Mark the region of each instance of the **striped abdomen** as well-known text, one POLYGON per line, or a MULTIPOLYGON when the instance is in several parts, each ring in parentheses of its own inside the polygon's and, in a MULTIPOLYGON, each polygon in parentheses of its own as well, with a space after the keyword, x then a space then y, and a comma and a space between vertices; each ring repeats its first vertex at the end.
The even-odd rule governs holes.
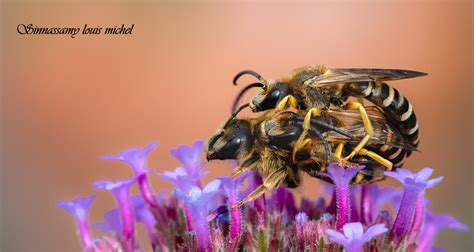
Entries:
MULTIPOLYGON (((348 84, 344 88, 344 94, 349 96, 360 97, 366 99, 382 109, 387 118, 397 129, 402 135, 406 141, 414 147, 417 147, 419 143, 419 125, 411 103, 396 89, 382 82, 361 82, 348 84)), ((396 148, 386 146, 382 146, 380 151, 383 156, 393 161, 395 167, 402 165, 405 158, 411 154, 411 151, 405 150, 399 150, 396 148)))

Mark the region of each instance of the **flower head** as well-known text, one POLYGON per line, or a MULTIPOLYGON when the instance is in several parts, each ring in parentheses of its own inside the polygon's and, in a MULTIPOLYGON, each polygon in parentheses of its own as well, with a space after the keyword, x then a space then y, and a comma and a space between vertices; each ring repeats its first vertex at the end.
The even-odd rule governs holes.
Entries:
POLYGON ((104 215, 104 222, 93 225, 104 232, 115 231, 115 237, 108 235, 91 240, 87 223, 87 212, 95 197, 80 198, 70 202, 62 202, 58 204, 74 216, 78 224, 85 251, 135 251, 149 247, 135 242, 135 224, 140 222, 145 225, 153 251, 211 251, 215 250, 238 251, 241 247, 250 250, 332 251, 344 249, 344 251, 384 251, 389 250, 430 251, 437 235, 444 227, 466 232, 467 227, 451 216, 433 214, 428 210, 424 191, 438 184, 443 178, 430 179, 433 169, 426 168, 416 173, 403 169, 385 174, 402 182, 404 189, 385 188, 379 189, 377 183, 353 186, 354 178, 363 167, 343 167, 336 163, 329 166, 324 180, 331 182, 331 188, 311 199, 303 199, 300 205, 295 204, 293 192, 279 186, 268 201, 263 194, 251 204, 235 207, 241 198, 263 184, 262 177, 255 172, 249 172, 235 180, 230 177, 221 177, 202 187, 200 179, 207 171, 201 172, 205 163, 198 164, 203 142, 196 142, 192 147, 181 146, 173 150, 172 154, 181 161, 182 165, 171 172, 164 172, 157 175, 175 184, 174 194, 168 196, 165 192, 153 193, 147 182, 146 156, 157 144, 151 145, 142 150, 137 148, 125 151, 116 156, 104 158, 123 161, 132 165, 136 174, 135 178, 116 181, 100 181, 94 183, 94 187, 112 192, 119 206, 104 215), (137 180, 142 195, 130 197, 130 189, 137 180), (393 210, 397 211, 396 217, 389 211, 381 210, 386 201, 391 201, 393 210), (241 192, 242 180, 251 174, 247 189, 241 192), (390 235, 381 235, 389 231, 390 235))
POLYGON ((308 215, 307 217, 306 213, 302 212, 298 212, 300 213, 296 214, 295 219, 296 223, 301 224, 302 224, 308 220, 308 215))
POLYGON ((199 187, 200 183, 200 179, 208 173, 208 171, 201 172, 202 168, 204 167, 205 163, 201 163, 193 169, 192 173, 188 174, 186 170, 182 167, 178 167, 172 172, 166 171, 163 173, 158 172, 157 175, 166 180, 171 182, 176 185, 176 187, 184 191, 188 190, 193 186, 199 187))
POLYGON ((350 182, 355 176, 358 172, 364 168, 363 166, 355 167, 351 167, 345 168, 341 166, 337 163, 333 163, 327 167, 328 172, 327 176, 332 180, 334 184, 336 200, 337 212, 337 219, 336 228, 339 230, 342 226, 350 221, 351 209, 351 202, 354 198, 351 196, 350 189, 350 182))
POLYGON ((345 185, 350 183, 350 182, 355 176, 358 172, 364 168, 364 166, 358 166, 349 167, 345 168, 337 163, 333 163, 327 167, 328 174, 327 175, 333 182, 336 186, 339 185, 345 185))
POLYGON ((85 250, 89 250, 92 244, 88 222, 88 215, 89 209, 96 197, 94 194, 86 198, 80 197, 75 199, 71 201, 66 201, 58 202, 57 205, 59 208, 63 208, 65 210, 73 216, 77 224, 82 243, 85 250))
POLYGON ((409 170, 404 169, 399 167, 395 172, 384 172, 385 175, 396 179, 405 185, 411 185, 424 188, 423 189, 431 188, 441 182, 444 178, 443 176, 428 180, 432 173, 433 173, 433 169, 429 168, 424 168, 417 173, 413 173, 409 170))
POLYGON ((443 229, 452 229, 458 231, 467 232, 469 229, 469 227, 450 215, 442 214, 435 214, 430 211, 426 211, 426 216, 425 225, 422 231, 420 238, 419 244, 416 251, 430 251, 432 248, 435 239, 439 232, 443 229))
MULTIPOLYGON (((424 202, 423 198, 424 190, 433 187, 442 181, 444 177, 439 177, 428 180, 434 170, 430 168, 425 168, 417 173, 412 173, 411 171, 400 168, 395 172, 384 172, 385 175, 399 180, 404 186, 403 196, 397 214, 397 216, 393 225, 390 237, 396 243, 400 243, 403 239, 408 238, 409 230, 413 229, 413 222, 416 210, 418 205, 424 202)), ((418 207, 419 214, 421 214, 423 206, 418 207)))
POLYGON ((117 182, 107 181, 103 180, 94 182, 93 184, 97 189, 101 189, 110 191, 114 193, 118 193, 122 191, 123 190, 127 190, 134 184, 136 180, 137 179, 133 178, 131 179, 127 179, 116 181, 117 182))
POLYGON ((147 146, 143 149, 137 148, 133 148, 123 151, 116 155, 102 156, 101 159, 106 160, 115 160, 124 162, 130 165, 134 171, 136 176, 140 175, 147 172, 147 168, 146 165, 148 154, 157 147, 159 143, 158 141, 154 141, 154 142, 147 146))
POLYGON ((86 218, 90 207, 96 198, 95 194, 88 197, 80 197, 75 199, 71 201, 62 201, 57 203, 58 208, 62 208, 72 215, 75 219, 79 219, 86 218))
POLYGON ((134 249, 134 218, 131 205, 130 198, 130 188, 136 180, 136 178, 120 180, 116 182, 106 181, 97 181, 92 184, 98 189, 102 189, 110 191, 113 193, 119 206, 122 224, 123 236, 124 241, 125 239, 125 247, 129 250, 134 249))
POLYGON ((211 207, 210 202, 217 193, 220 186, 221 180, 213 180, 206 185, 202 190, 199 187, 193 186, 187 192, 182 190, 178 188, 174 189, 174 193, 177 198, 187 203, 190 209, 191 213, 193 229, 196 231, 197 241, 200 250, 204 251, 206 250, 210 250, 212 246, 210 239, 209 223, 208 225, 207 220, 208 211, 211 207))
POLYGON ((327 235, 328 235, 330 240, 339 244, 346 248, 348 252, 359 252, 363 251, 363 245, 374 237, 384 233, 388 231, 384 224, 377 224, 370 227, 364 232, 363 225, 359 222, 354 223, 348 223, 343 226, 343 233, 330 229, 325 230, 327 235))
POLYGON ((155 149, 158 145, 159 141, 155 141, 143 149, 137 148, 133 148, 123 151, 116 155, 102 157, 103 160, 115 160, 125 162, 131 166, 137 178, 141 194, 147 203, 151 208, 156 210, 157 206, 156 202, 153 195, 154 195, 153 191, 148 181, 147 173, 149 170, 147 167, 147 158, 150 152, 155 149))
POLYGON ((219 180, 213 180, 206 185, 202 190, 198 187, 194 186, 191 187, 188 192, 184 192, 184 191, 178 188, 174 190, 174 194, 175 194, 177 198, 185 202, 201 206, 204 206, 207 210, 207 204, 218 191, 221 181, 219 180))
POLYGON ((181 145, 176 148, 171 150, 171 154, 177 159, 181 162, 184 168, 188 173, 189 174, 191 174, 198 164, 200 156, 204 148, 204 142, 202 141, 195 141, 192 146, 181 145))

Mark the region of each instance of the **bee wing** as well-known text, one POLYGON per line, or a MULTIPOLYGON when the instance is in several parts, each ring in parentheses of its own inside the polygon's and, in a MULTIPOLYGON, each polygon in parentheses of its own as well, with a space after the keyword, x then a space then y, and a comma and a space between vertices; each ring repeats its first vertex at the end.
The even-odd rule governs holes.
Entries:
POLYGON ((354 82, 375 81, 386 81, 397 80, 418 77, 428 75, 425 73, 416 71, 396 69, 381 69, 359 68, 336 68, 334 69, 328 69, 324 74, 316 76, 312 81, 312 84, 321 84, 344 83, 354 82))
MULTIPOLYGON (((416 151, 416 148, 409 143, 398 130, 390 124, 378 107, 372 106, 367 106, 366 110, 372 125, 374 133, 370 139, 370 143, 375 145, 382 144, 380 145, 387 144, 391 147, 395 147, 405 149, 405 150, 416 151), (393 136, 390 141, 387 142, 387 136, 389 131, 393 136)), ((327 132, 326 139, 331 142, 340 142, 342 141, 357 144, 366 134, 362 120, 358 111, 350 110, 329 110, 328 114, 338 119, 342 123, 339 127, 341 130, 346 131, 352 135, 352 139, 334 132, 327 132)))

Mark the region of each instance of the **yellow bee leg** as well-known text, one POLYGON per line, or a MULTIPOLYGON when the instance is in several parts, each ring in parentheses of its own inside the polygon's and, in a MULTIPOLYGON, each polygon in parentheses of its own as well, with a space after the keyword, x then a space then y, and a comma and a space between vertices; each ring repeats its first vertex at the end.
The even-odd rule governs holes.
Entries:
POLYGON ((278 111, 279 110, 285 110, 288 105, 293 108, 298 109, 298 105, 297 101, 295 97, 291 95, 287 95, 278 103, 275 109, 278 111))
POLYGON ((296 155, 297 151, 301 149, 307 145, 311 144, 312 142, 312 140, 308 138, 306 139, 304 139, 303 133, 300 137, 303 136, 301 142, 298 142, 298 141, 295 143, 294 150, 292 157, 293 160, 296 160, 296 155))
POLYGON ((231 208, 236 208, 240 207, 246 203, 254 200, 258 198, 263 194, 268 191, 271 190, 281 184, 282 180, 283 181, 287 174, 287 170, 285 169, 279 169, 270 174, 264 181, 263 184, 258 187, 246 197, 231 208))
POLYGON ((253 156, 251 157, 246 159, 236 168, 232 171, 232 176, 231 174, 232 179, 234 179, 238 177, 243 173, 254 168, 255 167, 257 163, 257 158, 256 160, 253 156))
POLYGON ((302 144, 307 134, 307 133, 311 126, 311 120, 312 116, 320 116, 322 112, 322 108, 311 108, 306 114, 303 123, 303 131, 296 142, 294 146, 292 156, 294 162, 296 153, 299 149, 299 148, 303 146, 302 144))
POLYGON ((232 179, 234 179, 238 178, 241 174, 254 168, 256 166, 254 165, 247 166, 241 165, 240 165, 232 171, 232 176, 231 174, 232 179))
POLYGON ((388 171, 392 170, 393 164, 388 160, 384 158, 376 153, 363 148, 363 149, 360 150, 358 154, 367 156, 373 159, 387 168, 388 171))
POLYGON ((349 155, 344 158, 343 157, 343 161, 346 161, 350 159, 355 155, 366 145, 370 138, 373 134, 373 130, 372 125, 365 109, 360 103, 356 102, 351 102, 347 104, 347 108, 353 110, 359 110, 363 123, 366 133, 364 137, 349 155))
POLYGON ((343 143, 339 143, 336 148, 334 152, 333 157, 336 161, 339 161, 341 158, 342 152, 345 144, 343 143))

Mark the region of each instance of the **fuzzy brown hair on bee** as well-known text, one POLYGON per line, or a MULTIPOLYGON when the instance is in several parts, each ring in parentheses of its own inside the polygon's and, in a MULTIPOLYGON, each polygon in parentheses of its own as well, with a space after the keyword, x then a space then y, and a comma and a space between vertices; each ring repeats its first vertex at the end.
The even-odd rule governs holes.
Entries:
MULTIPOLYGON (((308 115, 302 135, 305 135, 308 128, 310 118, 332 108, 358 110, 364 119, 366 135, 354 149, 345 159, 348 160, 358 153, 365 145, 373 132, 364 107, 361 102, 347 102, 349 97, 355 97, 361 101, 365 99, 379 107, 386 117, 396 128, 407 142, 416 148, 419 143, 419 125, 412 104, 396 89, 383 82, 423 76, 427 74, 421 72, 406 70, 386 69, 350 68, 331 68, 324 66, 311 66, 299 68, 293 71, 286 77, 276 80, 267 80, 255 71, 249 70, 242 71, 236 75, 233 81, 235 85, 242 75, 251 75, 257 78, 258 82, 250 84, 239 93, 234 101, 233 110, 237 107, 238 102, 245 93, 252 88, 261 88, 260 92, 255 95, 249 104, 252 111, 256 112, 274 109, 282 110, 289 106, 293 107, 302 111, 308 115)), ((411 153, 408 149, 397 153, 398 157, 395 166, 399 167, 411 153)), ((392 149, 383 148, 378 150, 387 154, 394 154, 392 149)), ((300 145, 305 136, 300 136, 300 145)), ((300 146, 298 145, 293 152, 294 154, 300 146)))

